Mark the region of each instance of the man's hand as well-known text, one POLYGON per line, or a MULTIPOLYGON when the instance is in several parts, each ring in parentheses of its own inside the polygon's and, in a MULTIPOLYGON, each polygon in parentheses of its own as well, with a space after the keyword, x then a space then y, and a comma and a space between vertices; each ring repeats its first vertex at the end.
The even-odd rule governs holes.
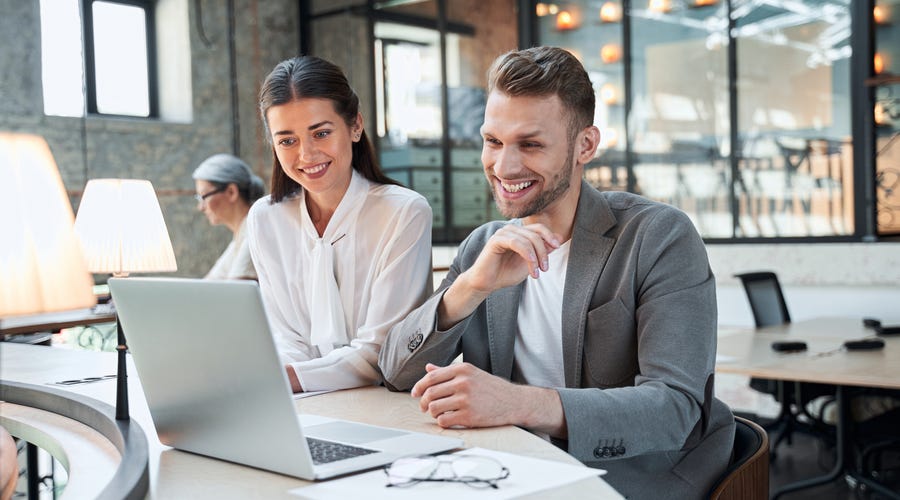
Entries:
POLYGON ((562 244, 561 237, 551 232, 544 224, 532 224, 524 226, 508 224, 491 236, 473 266, 465 272, 469 275, 468 285, 478 291, 489 293, 496 290, 517 284, 524 280, 527 276, 538 277, 540 272, 548 270, 548 255, 562 244))
POLYGON ((411 389, 411 396, 420 398, 420 410, 433 416, 441 427, 461 426, 473 428, 506 425, 517 425, 559 437, 566 437, 565 419, 558 394, 555 390, 515 384, 481 370, 468 363, 456 363, 442 368, 432 364, 426 365, 427 374, 411 389))
POLYGON ((446 330, 471 314, 486 297, 495 290, 518 284, 529 276, 537 278, 540 272, 549 270, 548 255, 562 244, 560 237, 552 232, 543 224, 532 224, 524 226, 509 224, 492 235, 479 255, 475 263, 458 277, 444 295, 438 309, 438 329, 446 330))

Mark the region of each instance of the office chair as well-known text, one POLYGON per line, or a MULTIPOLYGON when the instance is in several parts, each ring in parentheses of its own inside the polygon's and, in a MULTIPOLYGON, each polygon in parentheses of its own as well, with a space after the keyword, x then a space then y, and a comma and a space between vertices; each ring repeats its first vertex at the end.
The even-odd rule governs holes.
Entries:
POLYGON ((764 429, 752 421, 739 417, 735 417, 735 436, 731 463, 709 496, 709 500, 763 500, 768 498, 769 480, 768 437, 764 429))
MULTIPOLYGON (((770 432, 780 431, 772 446, 772 459, 775 460, 775 450, 782 441, 787 440, 788 444, 792 444, 792 435, 795 430, 801 430, 820 437, 828 436, 827 426, 822 422, 821 417, 815 417, 807 412, 805 404, 820 396, 835 395, 835 389, 833 385, 823 384, 791 382, 753 377, 750 382, 750 387, 760 392, 773 395, 781 404, 780 414, 774 421, 763 426, 770 432), (809 423, 802 423, 797 417, 801 415, 805 416, 809 423)), ((755 323, 758 328, 792 322, 776 273, 767 271, 738 274, 734 276, 741 280, 751 307, 755 323)))

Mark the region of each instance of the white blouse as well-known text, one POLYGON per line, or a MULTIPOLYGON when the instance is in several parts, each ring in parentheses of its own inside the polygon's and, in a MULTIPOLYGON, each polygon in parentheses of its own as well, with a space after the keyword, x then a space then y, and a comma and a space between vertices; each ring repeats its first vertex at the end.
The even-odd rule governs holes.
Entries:
POLYGON ((205 277, 207 279, 256 279, 257 275, 252 261, 246 237, 246 217, 240 225, 232 240, 205 277))
MULTIPOLYGON (((293 367, 304 391, 344 389, 379 383, 382 375, 377 367, 378 353, 389 329, 425 300, 431 292, 431 244, 432 212, 424 197, 406 188, 370 182, 354 170, 349 187, 321 237, 317 233, 306 208, 303 191, 272 205, 268 195, 253 204, 247 219, 248 239, 270 325, 283 362, 293 367), (314 344, 312 330, 312 305, 321 306, 326 291, 313 285, 322 278, 313 265, 317 245, 328 245, 333 252, 333 268, 340 305, 324 312, 343 311, 344 332, 328 332, 335 345, 322 346, 321 335, 314 344)), ((324 317, 319 310, 316 318, 324 317)))

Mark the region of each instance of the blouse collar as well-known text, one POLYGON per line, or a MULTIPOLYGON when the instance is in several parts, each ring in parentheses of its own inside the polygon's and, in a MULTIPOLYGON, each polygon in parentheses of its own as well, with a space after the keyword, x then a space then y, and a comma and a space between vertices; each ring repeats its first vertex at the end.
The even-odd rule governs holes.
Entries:
MULTIPOLYGON (((369 181, 359 173, 355 168, 351 168, 351 178, 350 183, 339 204, 331 218, 321 238, 333 243, 346 234, 348 229, 356 220, 356 216, 365 201, 367 192, 369 188, 369 181)), ((320 239, 310 215, 305 200, 306 194, 305 190, 301 190, 299 209, 301 213, 301 225, 313 241, 320 239)))

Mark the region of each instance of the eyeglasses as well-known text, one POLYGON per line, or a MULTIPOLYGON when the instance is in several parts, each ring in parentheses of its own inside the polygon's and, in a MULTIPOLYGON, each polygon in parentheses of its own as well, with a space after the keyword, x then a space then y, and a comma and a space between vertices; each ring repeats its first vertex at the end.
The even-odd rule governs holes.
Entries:
POLYGON ((226 190, 228 186, 222 186, 204 194, 195 194, 194 196, 195 200, 199 203, 205 202, 206 199, 214 195, 222 192, 226 190))
POLYGON ((427 456, 400 458, 384 468, 388 481, 385 487, 406 487, 413 486, 421 482, 458 482, 474 488, 498 488, 497 482, 509 476, 509 470, 493 458, 473 455, 445 455, 441 456, 427 456))
POLYGON ((113 379, 118 376, 114 374, 109 375, 100 376, 92 377, 88 377, 80 379, 66 380, 56 382, 48 383, 54 385, 74 385, 90 383, 99 382, 99 381, 113 379))

